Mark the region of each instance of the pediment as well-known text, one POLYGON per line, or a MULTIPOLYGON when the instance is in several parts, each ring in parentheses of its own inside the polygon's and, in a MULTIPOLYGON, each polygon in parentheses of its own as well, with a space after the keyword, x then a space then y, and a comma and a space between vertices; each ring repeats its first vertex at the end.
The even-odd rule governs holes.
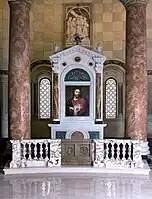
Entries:
POLYGON ((61 60, 63 56, 64 58, 76 53, 80 53, 79 54, 87 56, 92 59, 95 58, 100 58, 100 61, 102 58, 103 63, 106 59, 106 57, 96 52, 83 47, 79 45, 75 45, 77 46, 74 46, 65 50, 59 52, 51 56, 49 56, 49 59, 52 60, 55 58, 60 58, 61 60))

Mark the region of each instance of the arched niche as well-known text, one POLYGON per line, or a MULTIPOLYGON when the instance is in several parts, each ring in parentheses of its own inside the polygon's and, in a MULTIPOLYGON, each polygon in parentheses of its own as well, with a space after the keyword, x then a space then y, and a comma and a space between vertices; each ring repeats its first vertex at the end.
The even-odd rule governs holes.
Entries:
POLYGON ((77 117, 77 120, 81 120, 86 119, 84 120, 94 119, 95 115, 95 108, 94 104, 95 100, 95 83, 94 81, 95 77, 95 72, 90 70, 84 65, 78 65, 73 64, 68 67, 61 73, 60 80, 60 103, 59 103, 61 107, 60 108, 61 120, 72 120, 76 119, 76 117, 74 118, 68 117, 68 115, 66 115, 66 103, 68 99, 72 98, 73 91, 78 88, 79 89, 81 90, 81 93, 87 101, 88 105, 88 113, 84 118, 82 117, 77 117), (93 85, 92 82, 94 82, 94 83, 93 85))

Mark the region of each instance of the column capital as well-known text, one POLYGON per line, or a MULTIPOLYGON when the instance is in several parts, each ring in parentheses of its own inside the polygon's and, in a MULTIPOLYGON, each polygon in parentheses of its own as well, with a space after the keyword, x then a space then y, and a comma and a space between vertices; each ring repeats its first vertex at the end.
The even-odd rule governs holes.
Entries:
POLYGON ((120 0, 121 3, 126 7, 130 6, 134 4, 142 4, 147 5, 149 0, 120 0))
POLYGON ((34 0, 8 0, 9 7, 10 6, 13 4, 22 4, 26 5, 30 10, 32 3, 34 0))

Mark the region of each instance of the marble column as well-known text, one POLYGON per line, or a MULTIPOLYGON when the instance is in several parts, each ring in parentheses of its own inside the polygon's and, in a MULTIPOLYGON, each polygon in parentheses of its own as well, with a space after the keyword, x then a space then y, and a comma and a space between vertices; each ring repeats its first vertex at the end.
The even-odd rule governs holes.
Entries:
POLYGON ((32 0, 9 0, 10 12, 10 27, 9 50, 9 74, 8 78, 9 98, 9 133, 11 138, 13 139, 30 138, 30 75, 29 68, 30 70, 29 51, 29 40, 30 28, 29 13, 31 5, 32 0))
POLYGON ((53 121, 56 122, 54 121, 59 121, 59 102, 58 104, 59 99, 59 95, 58 92, 59 94, 58 87, 58 73, 55 73, 54 71, 53 76, 53 121))
POLYGON ((148 98, 147 94, 148 90, 147 83, 147 72, 146 41, 146 7, 148 0, 120 0, 125 5, 126 9, 126 66, 125 64, 126 70, 126 96, 125 101, 126 99, 125 114, 125 132, 127 137, 134 139, 138 139, 146 141, 147 137, 147 106, 148 98))
POLYGON ((96 120, 98 120, 96 121, 101 120, 101 73, 96 73, 96 120))

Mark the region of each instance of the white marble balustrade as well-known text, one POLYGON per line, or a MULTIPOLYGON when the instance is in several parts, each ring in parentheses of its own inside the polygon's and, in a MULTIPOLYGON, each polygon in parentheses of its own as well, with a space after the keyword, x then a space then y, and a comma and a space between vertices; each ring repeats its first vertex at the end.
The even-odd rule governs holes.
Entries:
POLYGON ((143 141, 137 140, 133 140, 113 139, 106 139, 104 140, 94 140, 96 148, 95 151, 96 151, 95 156, 94 165, 95 167, 114 168, 143 168, 144 164, 142 160, 142 149, 143 141))
MULTIPOLYGON (((93 167, 114 168, 143 168, 144 164, 142 160, 142 149, 143 141, 133 140, 104 139, 106 140, 95 139, 94 142, 94 150, 92 155, 93 159, 93 167)), ((10 164, 10 168, 31 167, 42 167, 61 166, 61 139, 42 139, 34 140, 11 140, 12 146, 12 160, 10 164)))
POLYGON ((33 140, 11 140, 12 146, 12 160, 10 164, 10 168, 30 167, 41 167, 56 166, 60 166, 61 164, 61 140, 57 139, 56 140, 50 139, 41 139, 35 140, 37 139, 33 140))

